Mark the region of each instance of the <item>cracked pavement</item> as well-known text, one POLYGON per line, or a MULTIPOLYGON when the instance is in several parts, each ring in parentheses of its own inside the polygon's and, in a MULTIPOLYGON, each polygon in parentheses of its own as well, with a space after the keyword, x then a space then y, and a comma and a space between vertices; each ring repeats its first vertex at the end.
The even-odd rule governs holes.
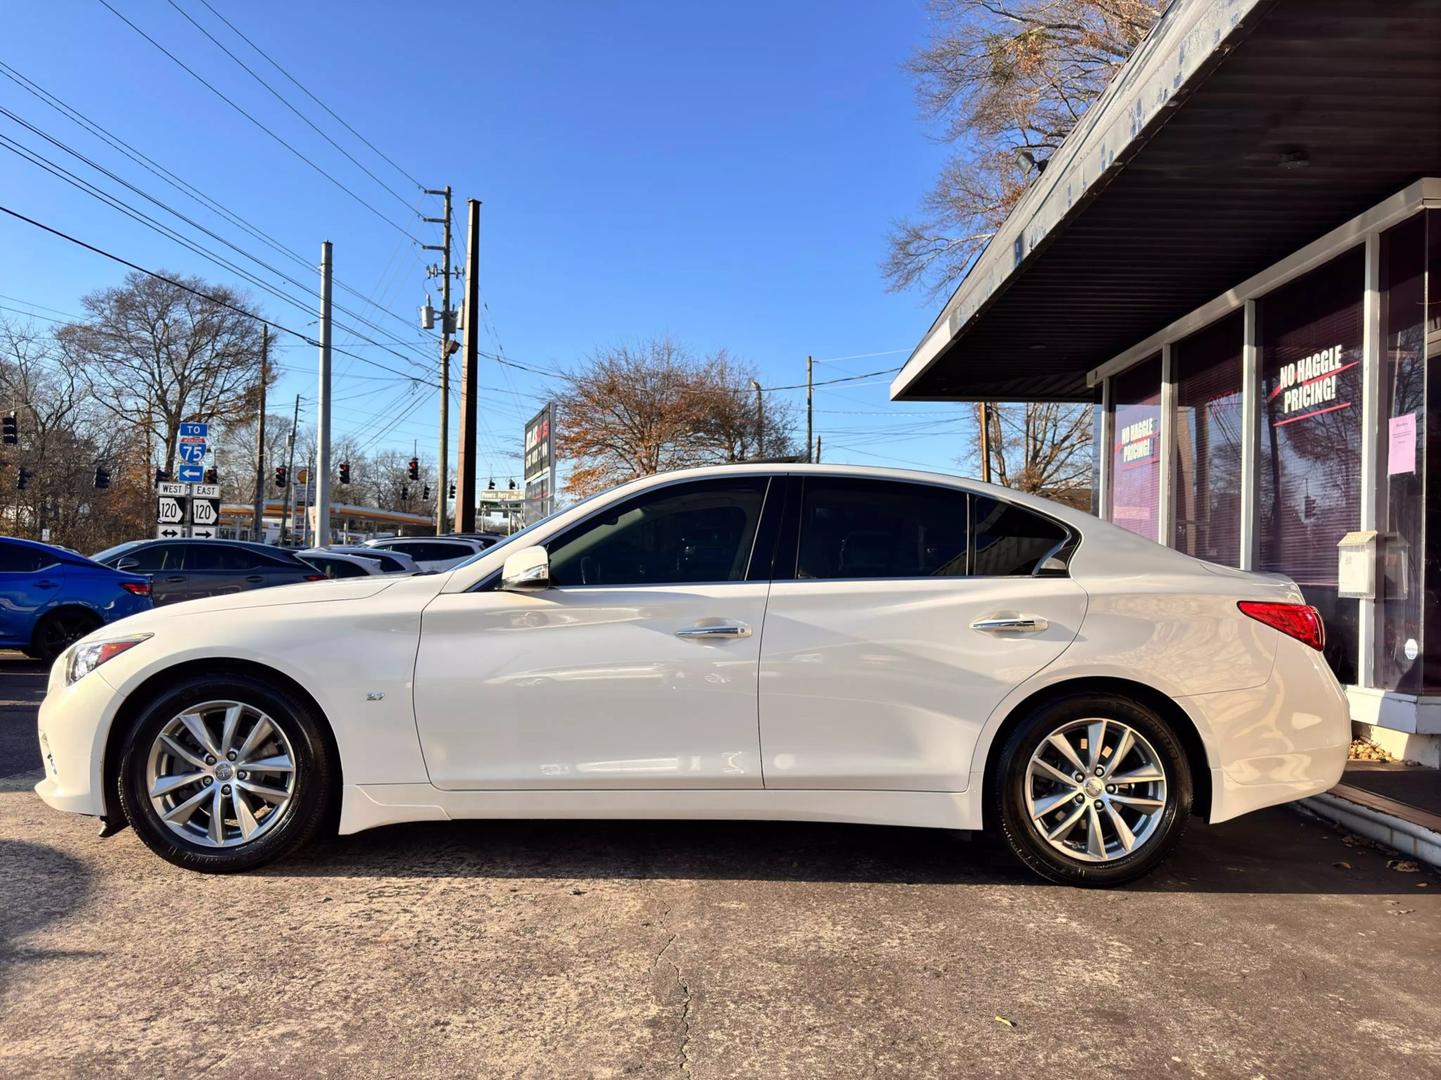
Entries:
POLYGON ((0 653, 0 1076, 38 1076, 956 1077, 988 1076, 1431 1077, 1441 1072, 1441 879, 1387 869, 1387 855, 1285 808, 1209 828, 1195 821, 1177 857, 1150 880, 1120 891, 1080 891, 1039 883, 994 845, 931 831, 799 824, 519 822, 402 826, 335 840, 257 874, 223 877, 188 874, 151 857, 130 831, 99 841, 93 821, 49 811, 29 790, 40 774, 32 726, 43 679, 38 666, 0 653))

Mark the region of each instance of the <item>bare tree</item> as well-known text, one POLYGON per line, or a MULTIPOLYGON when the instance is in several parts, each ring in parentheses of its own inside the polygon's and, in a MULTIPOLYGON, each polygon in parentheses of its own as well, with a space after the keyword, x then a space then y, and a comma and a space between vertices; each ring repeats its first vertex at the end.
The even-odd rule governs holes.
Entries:
POLYGON ((199 279, 171 276, 189 289, 133 271, 121 286, 92 292, 82 300, 90 318, 60 328, 56 336, 68 364, 84 377, 95 400, 121 422, 152 433, 161 448, 156 460, 168 471, 174 469, 179 425, 182 421, 247 420, 255 415, 260 353, 260 324, 241 295, 223 286, 211 285, 199 279))
POLYGON ((931 0, 934 28, 931 40, 908 64, 917 79, 922 112, 939 125, 941 138, 958 146, 914 220, 901 221, 893 228, 883 271, 896 291, 919 284, 934 296, 953 286, 988 242, 1039 170, 1140 42, 1166 5, 1166 0, 931 0))
POLYGON ((778 402, 764 406, 762 421, 751 384, 755 372, 723 351, 704 359, 695 357, 669 338, 658 338, 633 346, 617 347, 595 354, 584 368, 571 373, 571 387, 556 400, 562 420, 557 429, 556 457, 574 463, 565 487, 573 495, 585 495, 637 477, 690 466, 753 459, 761 449, 768 458, 790 449, 790 408, 778 402))
MULTIPOLYGON (((1089 509, 1091 482, 1091 451, 1094 407, 1052 402, 1031 403, 990 406, 988 448, 994 481, 1001 485, 1052 498, 1083 509, 1089 509)), ((978 430, 985 412, 982 405, 976 404, 978 430)))

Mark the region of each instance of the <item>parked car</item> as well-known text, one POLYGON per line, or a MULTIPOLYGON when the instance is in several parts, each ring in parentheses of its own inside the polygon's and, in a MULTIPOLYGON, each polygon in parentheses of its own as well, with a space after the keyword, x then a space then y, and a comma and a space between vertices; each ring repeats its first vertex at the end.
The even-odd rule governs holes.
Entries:
POLYGON ((328 548, 311 548, 295 552, 296 556, 316 569, 327 578, 334 579, 380 575, 386 572, 379 560, 335 551, 328 548))
POLYGON ((178 539, 128 542, 95 554, 94 560, 117 569, 150 575, 155 605, 161 606, 176 602, 301 582, 322 580, 325 576, 287 550, 256 543, 222 540, 178 539))
POLYGON ((357 545, 332 545, 321 550, 366 558, 377 563, 381 568, 382 573, 415 573, 420 569, 411 557, 399 551, 357 545))
POLYGON ((994 830, 1024 864, 1050 880, 1084 885, 1126 882, 1154 868, 1176 844, 1192 811, 1214 822, 1326 790, 1341 777, 1351 733, 1346 697, 1322 656, 1322 621, 1292 581, 1203 563, 1080 512, 1018 491, 922 473, 821 465, 739 465, 643 478, 559 512, 445 574, 358 578, 269 598, 227 595, 191 604, 183 620, 148 614, 74 645, 54 671, 38 724, 49 771, 36 790, 49 805, 131 824, 156 853, 181 866, 216 872, 259 866, 313 837, 338 801, 342 834, 396 822, 484 817, 765 818, 994 830))
POLYGON ((448 570, 476 554, 494 545, 477 539, 452 536, 434 536, 430 537, 390 537, 367 541, 365 547, 406 554, 423 570, 441 571, 448 570))
POLYGON ((32 658, 51 661, 72 643, 97 628, 152 607, 150 582, 141 575, 118 572, 63 547, 14 538, 0 538, 0 647, 20 649, 32 658))

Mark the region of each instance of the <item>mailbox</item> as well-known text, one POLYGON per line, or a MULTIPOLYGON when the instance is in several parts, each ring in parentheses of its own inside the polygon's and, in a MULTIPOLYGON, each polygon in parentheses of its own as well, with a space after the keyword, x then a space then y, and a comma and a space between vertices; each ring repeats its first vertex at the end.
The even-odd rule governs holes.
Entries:
POLYGON ((1376 578, 1379 537, 1375 530, 1349 532, 1338 543, 1338 593, 1339 597, 1370 600, 1376 597, 1376 578))

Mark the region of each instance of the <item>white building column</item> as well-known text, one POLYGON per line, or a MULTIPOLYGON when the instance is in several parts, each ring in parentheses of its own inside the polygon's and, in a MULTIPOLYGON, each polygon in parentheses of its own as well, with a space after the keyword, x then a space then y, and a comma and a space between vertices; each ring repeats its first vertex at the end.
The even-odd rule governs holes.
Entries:
POLYGON ((1176 391, 1173 361, 1174 346, 1168 342, 1161 348, 1161 383, 1160 458, 1158 502, 1158 514, 1159 542, 1169 547, 1174 546, 1175 488, 1173 474, 1175 467, 1175 407, 1176 391))
POLYGON ((1248 300, 1244 302, 1242 364, 1241 486, 1240 515, 1240 569, 1255 570, 1258 554, 1258 524, 1257 520, 1260 414, 1259 348, 1256 300, 1248 300))
MULTIPOLYGON (((1381 530, 1383 526, 1384 478, 1381 461, 1382 437, 1381 401, 1382 397, 1381 314, 1380 292, 1381 266, 1379 231, 1371 230, 1365 237, 1365 262, 1362 316, 1362 388, 1360 520, 1357 526, 1361 531, 1381 530)), ((1358 600, 1358 684, 1364 687, 1375 686, 1375 635, 1378 622, 1380 600, 1358 600)), ((1382 591, 1383 568, 1377 566, 1377 594, 1382 591)))

